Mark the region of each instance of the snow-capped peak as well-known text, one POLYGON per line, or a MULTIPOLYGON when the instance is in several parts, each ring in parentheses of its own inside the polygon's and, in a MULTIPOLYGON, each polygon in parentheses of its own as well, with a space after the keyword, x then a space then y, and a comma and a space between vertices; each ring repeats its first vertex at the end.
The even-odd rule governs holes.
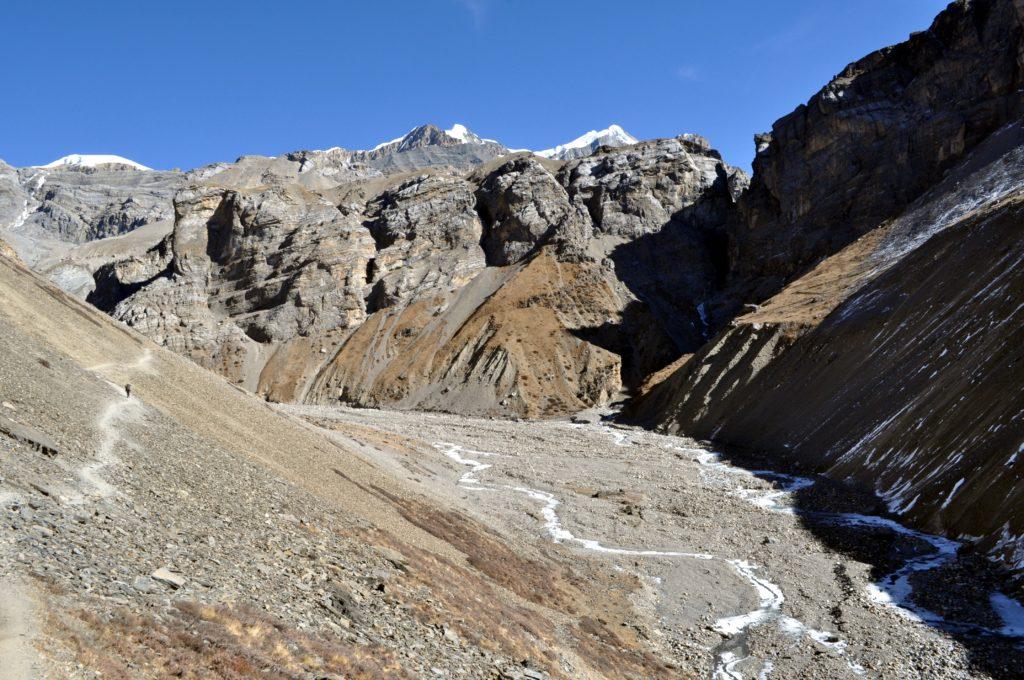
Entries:
POLYGON ((107 164, 116 164, 129 166, 138 170, 150 170, 152 169, 129 159, 117 155, 103 154, 71 154, 39 167, 46 168, 55 168, 67 166, 90 167, 95 167, 107 164))
POLYGON ((638 140, 615 123, 602 130, 592 130, 569 142, 552 148, 534 152, 542 157, 563 159, 574 158, 586 155, 603 145, 612 146, 624 146, 638 143, 638 140))
POLYGON ((463 125, 456 123, 450 129, 444 130, 447 135, 464 143, 469 143, 479 141, 480 138, 463 125))
POLYGON ((397 144, 403 141, 413 131, 409 131, 411 132, 397 138, 387 141, 381 143, 373 147, 372 151, 376 151, 390 145, 397 144))
POLYGON ((497 144, 496 140, 481 138, 464 125, 457 123, 452 125, 449 129, 443 130, 432 125, 421 125, 402 136, 379 144, 373 147, 372 151, 377 151, 392 147, 400 151, 404 151, 421 146, 440 145, 449 146, 453 144, 497 144))
POLYGON ((495 139, 482 138, 470 130, 465 126, 456 122, 452 127, 444 131, 446 135, 463 143, 477 144, 490 143, 496 144, 498 143, 495 139))

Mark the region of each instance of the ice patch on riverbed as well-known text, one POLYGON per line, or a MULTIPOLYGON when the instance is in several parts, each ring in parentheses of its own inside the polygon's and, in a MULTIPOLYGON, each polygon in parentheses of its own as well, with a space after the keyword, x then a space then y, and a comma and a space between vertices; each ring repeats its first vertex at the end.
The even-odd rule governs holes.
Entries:
MULTIPOLYGON (((914 574, 939 568, 955 557, 961 542, 912 530, 893 520, 877 516, 852 513, 807 512, 801 514, 822 523, 852 527, 881 529, 928 544, 934 550, 924 555, 910 559, 898 570, 874 583, 869 583, 866 588, 869 599, 878 604, 892 607, 910 620, 946 629, 1017 638, 1024 638, 1024 606, 1000 593, 991 594, 991 605, 1005 623, 1001 629, 988 628, 975 624, 952 621, 914 602, 911 579, 914 574)), ((758 506, 776 512, 795 513, 794 508, 781 502, 790 494, 814 485, 815 480, 766 470, 748 471, 722 463, 719 456, 704 449, 666 444, 665 447, 689 454, 700 464, 726 474, 779 480, 784 488, 780 491, 772 492, 750 489, 739 489, 735 494, 758 506)), ((806 629, 806 633, 817 640, 816 635, 827 636, 831 634, 806 629)), ((835 643, 845 648, 845 642, 835 643)))
MULTIPOLYGON (((588 550, 599 553, 630 556, 694 559, 707 561, 719 560, 729 565, 744 580, 752 586, 758 597, 758 608, 750 612, 717 620, 712 627, 716 632, 741 643, 748 629, 772 620, 778 621, 781 628, 797 637, 805 636, 841 655, 845 655, 846 644, 830 633, 809 628, 794 618, 781 615, 781 608, 785 598, 780 587, 758 574, 758 566, 746 560, 725 558, 710 554, 685 551, 634 549, 606 546, 597 540, 578 537, 562 525, 557 513, 560 502, 553 494, 528 487, 504 485, 483 485, 477 475, 493 466, 468 457, 464 453, 487 458, 498 454, 469 450, 457 444, 440 441, 433 446, 452 461, 471 469, 459 477, 459 485, 470 490, 507 490, 522 494, 543 504, 541 513, 546 531, 555 543, 575 543, 588 550)), ((736 670, 737 665, 749 657, 737 657, 733 651, 719 652, 713 677, 741 680, 744 676, 736 670)), ((788 492, 784 490, 769 492, 764 498, 750 498, 761 507, 773 507, 788 492)), ((614 437, 616 445, 623 446, 634 443, 628 436, 605 427, 604 431, 614 437)), ((708 453, 707 463, 721 466, 730 471, 735 469, 717 461, 713 454, 708 453)), ((765 677, 772 669, 770 662, 763 662, 760 677, 765 677)), ((802 479, 790 478, 788 488, 801 488, 802 479)), ((848 660, 848 666, 857 674, 864 672, 860 665, 848 660)))
POLYGON ((1000 617, 1004 624, 1001 630, 1003 635, 1015 637, 1024 637, 1024 606, 1015 600, 1001 593, 997 592, 991 595, 990 600, 993 609, 1000 617))

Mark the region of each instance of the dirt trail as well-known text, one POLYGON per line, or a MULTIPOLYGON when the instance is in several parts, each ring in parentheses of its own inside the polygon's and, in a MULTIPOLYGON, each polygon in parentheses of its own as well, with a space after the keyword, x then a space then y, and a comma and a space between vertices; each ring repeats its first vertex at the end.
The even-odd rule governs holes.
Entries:
POLYGON ((36 604, 29 595, 27 586, 14 580, 0 580, 0 676, 5 680, 36 680, 45 677, 42 658, 33 645, 39 634, 36 619, 36 604))
MULTIPOLYGON (((128 394, 127 385, 122 386, 104 378, 117 395, 109 401, 95 423, 103 438, 93 460, 86 463, 77 468, 76 475, 85 485, 84 491, 73 498, 71 502, 82 503, 88 497, 108 498, 118 492, 116 488, 102 478, 102 470, 120 461, 115 451, 127 440, 123 434, 123 426, 125 421, 139 422, 144 410, 142 403, 128 394)), ((86 369, 102 376, 106 373, 116 373, 120 376, 141 372, 148 372, 152 357, 151 349, 145 348, 135 361, 127 363, 108 362, 89 367, 86 369)))

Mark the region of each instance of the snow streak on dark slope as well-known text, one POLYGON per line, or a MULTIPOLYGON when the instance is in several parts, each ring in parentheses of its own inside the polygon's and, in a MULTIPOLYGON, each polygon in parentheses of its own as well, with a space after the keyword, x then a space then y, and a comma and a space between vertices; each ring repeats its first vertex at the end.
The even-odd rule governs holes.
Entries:
POLYGON ((1024 394, 1017 388, 1024 377, 1024 245, 1018 235, 1024 219, 1024 133, 1017 123, 998 132, 897 219, 881 228, 874 247, 860 255, 855 244, 822 266, 841 269, 852 256, 859 270, 839 283, 855 282, 849 291, 808 283, 804 295, 837 296, 839 305, 817 325, 792 314, 782 303, 750 322, 740 321, 713 340, 691 363, 636 410, 643 420, 727 445, 767 450, 837 479, 857 483, 880 495, 911 526, 951 538, 974 541, 1014 569, 1024 568, 1024 455, 1024 394))
MULTIPOLYGON (((814 479, 766 470, 748 470, 725 463, 718 454, 688 444, 684 439, 641 432, 629 432, 602 427, 618 446, 629 447, 639 438, 665 448, 687 454, 703 468, 702 475, 706 483, 717 486, 764 510, 801 515, 808 521, 821 525, 840 526, 868 532, 888 532, 925 546, 919 554, 909 557, 900 568, 867 587, 870 600, 895 608, 911 620, 952 631, 974 635, 1024 639, 1024 607, 996 591, 990 595, 994 611, 1002 618, 1003 625, 995 628, 948 620, 914 601, 913 575, 937 569, 955 557, 960 543, 910 529, 889 518, 859 513, 807 512, 794 508, 792 495, 815 485, 814 479), (767 492, 743 481, 757 478, 773 482, 778 489, 767 492)), ((848 644, 835 634, 812 628, 785 613, 785 594, 759 566, 748 561, 707 553, 658 548, 609 546, 597 538, 580 537, 565 528, 559 514, 560 501, 552 492, 520 485, 487 483, 486 472, 498 464, 499 454, 468 449, 459 444, 440 442, 434 446, 457 464, 470 468, 458 479, 458 484, 467 490, 519 494, 540 503, 544 529, 553 542, 572 544, 590 552, 645 558, 662 558, 726 562, 757 594, 759 605, 755 610, 718 619, 712 627, 727 638, 717 649, 714 679, 742 679, 738 666, 749 659, 746 640, 749 629, 772 624, 795 639, 805 636, 845 658, 852 675, 864 675, 865 669, 846 653, 848 644)), ((760 659, 762 678, 773 669, 772 659, 760 659)))

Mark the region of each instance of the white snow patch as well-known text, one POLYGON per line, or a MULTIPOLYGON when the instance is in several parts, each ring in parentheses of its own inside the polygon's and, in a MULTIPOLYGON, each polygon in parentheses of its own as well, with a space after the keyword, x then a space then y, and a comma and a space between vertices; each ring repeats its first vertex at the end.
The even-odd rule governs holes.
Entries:
POLYGON ((381 143, 373 147, 373 151, 379 150, 387 146, 399 143, 403 141, 412 131, 397 138, 381 143))
POLYGON ((1024 453, 1024 444, 1021 444, 1016 452, 1013 453, 1010 458, 1006 461, 1005 465, 1010 466, 1014 464, 1018 458, 1019 454, 1024 453))
POLYGON ((616 124, 614 124, 603 130, 592 130, 569 142, 552 148, 534 152, 539 156, 550 158, 554 157, 565 151, 588 147, 601 138, 610 138, 616 145, 626 145, 635 144, 639 141, 616 124))
POLYGON ((964 483, 965 479, 961 478, 954 486, 945 500, 941 506, 941 509, 944 509, 948 507, 954 496, 962 484, 964 483))
POLYGON ((990 601, 993 608, 1000 617, 1004 625, 1001 629, 1002 634, 1013 637, 1019 637, 1024 636, 1024 607, 1017 601, 999 592, 993 592, 990 597, 990 601))
POLYGON ((448 136, 463 142, 465 143, 469 143, 478 139, 475 134, 471 133, 464 125, 456 123, 450 128, 444 131, 448 136))
POLYGON ((58 159, 48 164, 37 167, 48 168, 55 168, 68 166, 89 167, 95 167, 106 164, 117 164, 126 165, 139 170, 147 171, 152 169, 136 162, 118 155, 104 154, 71 154, 58 159))
POLYGON ((492 139, 481 138, 462 124, 456 123, 450 128, 444 131, 446 135, 461 142, 469 144, 498 143, 496 140, 492 139))

